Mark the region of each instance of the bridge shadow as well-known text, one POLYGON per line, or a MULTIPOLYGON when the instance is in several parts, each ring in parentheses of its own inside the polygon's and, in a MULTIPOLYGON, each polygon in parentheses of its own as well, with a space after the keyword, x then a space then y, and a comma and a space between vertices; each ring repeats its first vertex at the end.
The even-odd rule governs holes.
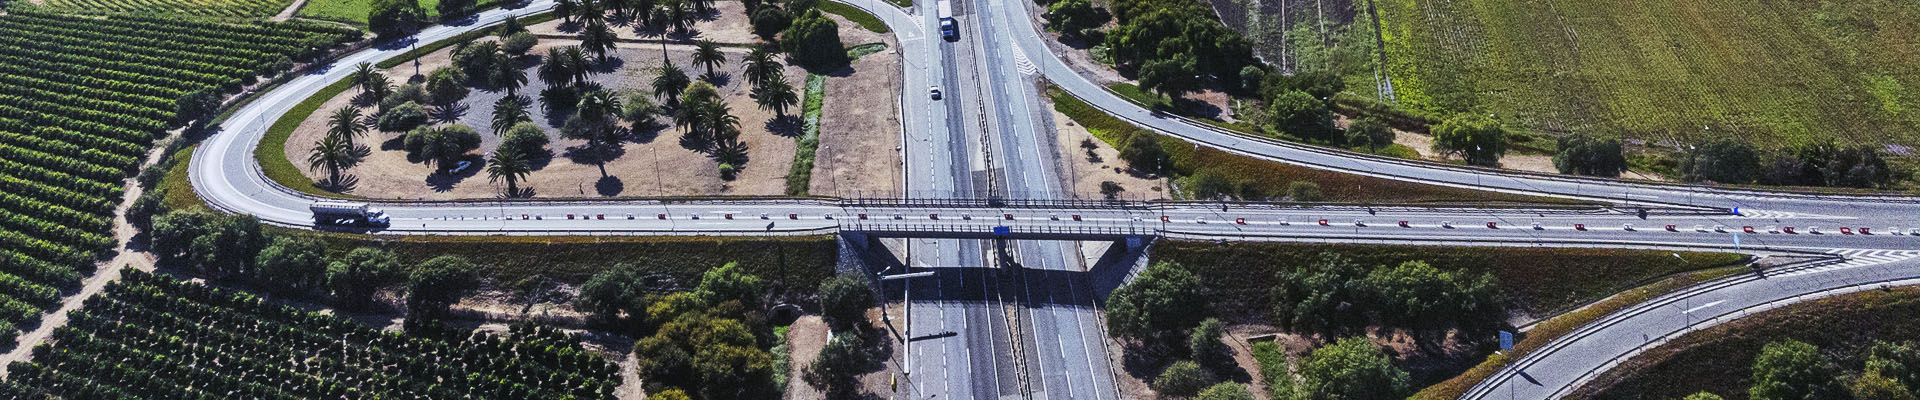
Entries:
MULTIPOLYGON (((991 266, 917 266, 909 268, 877 238, 866 238, 868 244, 859 250, 865 273, 887 275, 906 273, 932 273, 929 277, 884 281, 880 282, 886 298, 896 300, 905 298, 914 303, 970 303, 1034 307, 1057 307, 1095 309, 1103 306, 1108 295, 1135 275, 1142 266, 1144 245, 1130 248, 1125 240, 1098 243, 1083 248, 1101 252, 1097 260, 1085 270, 1040 269, 1023 266, 1005 250, 1018 243, 1011 240, 985 240, 973 239, 956 241, 966 251, 989 250, 1000 259, 991 266)), ((1067 249, 1079 247, 1080 242, 1058 241, 1067 249)), ((1068 263, 1077 267, 1082 263, 1068 263)))

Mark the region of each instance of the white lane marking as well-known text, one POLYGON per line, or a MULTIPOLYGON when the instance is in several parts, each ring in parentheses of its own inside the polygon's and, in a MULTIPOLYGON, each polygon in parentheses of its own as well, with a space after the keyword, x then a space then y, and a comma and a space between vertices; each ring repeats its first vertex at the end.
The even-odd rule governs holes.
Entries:
POLYGON ((1640 198, 1653 199, 1657 199, 1660 197, 1652 195, 1636 194, 1628 193, 1623 196, 1630 197, 1640 198))
POLYGON ((1690 314, 1700 310, 1718 305, 1723 303, 1727 300, 1718 300, 1696 307, 1692 308, 1682 311, 1683 314, 1690 314))

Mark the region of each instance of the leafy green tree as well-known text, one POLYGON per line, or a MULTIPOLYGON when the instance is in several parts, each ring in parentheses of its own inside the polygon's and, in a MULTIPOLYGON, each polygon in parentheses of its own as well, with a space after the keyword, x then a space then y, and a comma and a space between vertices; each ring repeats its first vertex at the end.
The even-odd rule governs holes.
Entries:
MULTIPOLYGON (((1115 62, 1124 69, 1144 66, 1152 61, 1185 56, 1193 59, 1188 75, 1204 77, 1219 77, 1234 78, 1243 67, 1255 63, 1251 43, 1215 20, 1212 11, 1200 3, 1158 1, 1154 2, 1138 2, 1141 6, 1116 5, 1114 15, 1121 23, 1104 37, 1104 42, 1115 62)), ((1184 61, 1175 64, 1187 67, 1184 61)))
POLYGON ((1268 101, 1268 124, 1277 131, 1299 138, 1321 140, 1332 140, 1335 132, 1332 114, 1326 103, 1306 92, 1294 90, 1279 93, 1268 101))
POLYGON ((370 302, 373 295, 381 288, 391 285, 402 269, 397 256, 389 250, 362 247, 352 250, 340 259, 330 262, 326 270, 326 281, 343 308, 351 309, 362 309, 370 302))
POLYGON ((649 94, 635 90, 628 93, 624 98, 620 114, 621 119, 631 124, 636 130, 656 123, 655 116, 659 114, 660 110, 649 94))
POLYGON ((1882 376, 1878 372, 1867 371, 1851 379, 1847 386, 1851 398, 1855 400, 1912 400, 1917 398, 1909 389, 1893 379, 1882 376))
MULTIPOLYGON (((703 313, 683 312, 661 324, 653 334, 636 342, 634 346, 641 374, 650 385, 657 383, 666 387, 689 388, 701 393, 703 398, 761 398, 769 388, 771 375, 771 356, 757 348, 756 339, 744 323, 738 320, 714 317, 703 313)), ((673 308, 686 309, 700 307, 680 305, 670 296, 654 303, 649 309, 649 314, 657 314, 656 310, 673 308)), ((683 300, 691 296, 678 296, 683 300)))
POLYGON ((1127 161, 1132 169, 1154 173, 1165 173, 1173 167, 1171 157, 1162 146, 1157 135, 1149 134, 1137 134, 1126 140, 1120 151, 1120 158, 1127 161))
POLYGON ((866 280, 858 275, 841 274, 823 281, 818 288, 818 294, 821 312, 835 327, 843 329, 851 326, 855 323, 866 321, 866 311, 875 304, 875 297, 866 280))
POLYGON ((1084 37, 1087 30, 1097 28, 1106 22, 1107 16, 1087 0, 1058 0, 1046 6, 1047 11, 1043 15, 1050 27, 1070 37, 1084 37))
POLYGON ((497 148, 490 156, 486 170, 490 182, 504 180, 507 184, 507 195, 511 197, 521 195, 517 184, 532 172, 531 166, 526 155, 512 147, 497 148))
POLYGON ((791 27, 794 21, 791 13, 781 7, 766 5, 751 13, 752 17, 751 21, 753 33, 757 35, 766 41, 772 42, 777 34, 791 27))
POLYGON ((453 125, 422 127, 407 133, 403 140, 403 148, 429 165, 435 165, 442 170, 449 168, 454 161, 479 147, 482 138, 473 130, 462 125, 452 124, 453 125))
POLYGON ((1188 337, 1187 345, 1192 359, 1203 366, 1220 367, 1230 362, 1228 351, 1221 338, 1225 335, 1223 324, 1217 319, 1211 317, 1201 321, 1188 337))
POLYGON ((692 62, 696 65, 700 65, 705 67, 707 71, 706 76, 711 80, 715 75, 715 69, 724 66, 727 61, 727 58, 724 53, 720 51, 717 44, 709 40, 701 40, 696 42, 696 46, 693 56, 692 62))
POLYGON ((1394 366, 1388 356, 1364 337, 1349 337, 1315 350, 1303 360, 1299 368, 1301 377, 1297 391, 1302 400, 1400 400, 1411 394, 1408 374, 1394 366))
POLYGON ((221 215, 205 209, 189 209, 169 212, 153 219, 152 250, 164 264, 182 266, 195 271, 219 277, 245 275, 252 269, 255 258, 265 243, 258 219, 249 215, 221 215))
POLYGON ((464 99, 469 93, 469 89, 465 85, 468 76, 460 69, 449 66, 434 70, 428 76, 425 87, 427 96, 428 104, 438 107, 449 107, 464 99))
POLYGON ((477 287, 477 278, 474 274, 476 266, 466 258, 452 255, 443 255, 424 261, 413 269, 408 278, 406 303, 409 319, 420 317, 435 319, 446 313, 448 307, 457 302, 477 287))
POLYGON ((416 0, 374 0, 369 8, 368 21, 369 30, 375 33, 378 38, 382 40, 396 39, 412 32, 421 26, 421 19, 424 14, 421 10, 416 0))
POLYGON ((1215 170, 1207 169, 1195 173, 1190 179, 1192 193, 1195 199, 1212 200, 1223 199, 1231 196, 1235 189, 1235 182, 1215 170))
POLYGON ((1133 281, 1116 289, 1110 294, 1106 316, 1109 333, 1115 337, 1129 337, 1143 339, 1157 338, 1183 331, 1199 323, 1206 301, 1202 294, 1200 280, 1189 271, 1173 263, 1162 262, 1150 266, 1133 281))
MULTIPOLYGON (((418 104, 425 103, 427 99, 423 85, 416 83, 410 83, 395 88, 379 98, 378 106, 378 113, 383 119, 386 113, 406 103, 410 102, 418 104)), ((395 130, 382 129, 391 132, 395 130)))
POLYGON ((783 32, 780 43, 784 51, 792 57, 795 62, 813 71, 830 71, 846 65, 849 61, 844 45, 839 36, 837 23, 818 10, 808 10, 800 17, 795 19, 792 25, 783 32))
POLYGON ((1233 382, 1223 382, 1214 385, 1199 393, 1195 399, 1198 400, 1254 400, 1254 396, 1245 385, 1233 382))
POLYGON ((255 260, 257 277, 268 286, 282 290, 293 291, 302 291, 321 286, 324 282, 327 263, 324 256, 325 246, 315 239, 292 235, 279 235, 260 251, 255 260))
POLYGON ((146 191, 131 204, 126 214, 126 218, 130 223, 141 231, 151 233, 153 229, 152 220, 156 216, 166 212, 165 199, 168 190, 163 187, 156 186, 146 191))
POLYGON ((1198 58, 1188 54, 1176 54, 1166 57, 1147 60, 1143 62, 1138 71, 1141 88, 1172 98, 1179 98, 1188 93, 1197 91, 1203 88, 1204 84, 1202 77, 1196 74, 1200 71, 1198 58))
POLYGON ((805 381, 826 393, 829 398, 849 398, 859 390, 858 376, 868 370, 872 361, 868 351, 859 335, 849 334, 840 334, 834 336, 822 350, 814 362, 806 367, 802 376, 805 381))
POLYGON ((728 301, 737 301, 750 308, 756 308, 761 304, 761 300, 767 293, 766 283, 761 278, 747 273, 735 262, 730 262, 720 267, 711 269, 703 273, 701 281, 691 293, 694 298, 703 304, 718 304, 728 301))
POLYGON ((642 278, 638 267, 623 263, 598 272, 591 278, 580 286, 580 291, 573 301, 576 309, 586 312, 593 321, 600 324, 613 324, 623 320, 623 316, 637 320, 645 320, 646 309, 650 304, 647 300, 651 290, 642 278))
POLYGON ((1700 182, 1704 181, 1728 184, 1742 184, 1752 182, 1755 178, 1758 165, 1758 157, 1754 148, 1745 142, 1731 138, 1717 138, 1695 146, 1681 159, 1680 166, 1685 181, 1692 182, 1700 182))
POLYGON ((1703 391, 1685 397, 1683 400, 1723 400, 1723 397, 1707 392, 1703 391))
POLYGON ((1448 119, 1431 129, 1434 142, 1432 146, 1435 151, 1464 158, 1469 165, 1484 166, 1498 166, 1500 157, 1504 154, 1507 148, 1507 133, 1499 122, 1490 117, 1479 114, 1461 114, 1448 119))
POLYGON ((1497 288, 1490 273, 1475 274, 1462 271, 1442 271, 1422 261, 1407 261, 1393 267, 1377 268, 1368 273, 1359 283, 1360 290, 1366 291, 1367 303, 1376 306, 1391 320, 1419 328, 1441 328, 1451 324, 1469 328, 1474 328, 1498 323, 1505 313, 1497 294, 1497 288))
POLYGON ((442 20, 449 20, 463 15, 476 5, 476 0, 439 0, 435 8, 442 20))
POLYGON ((499 148, 504 149, 513 149, 530 158, 535 158, 549 142, 547 134, 533 122, 520 122, 509 128, 502 138, 499 148))
POLYGON ((695 400, 684 391, 680 389, 668 389, 663 391, 649 395, 648 398, 652 400, 695 400))
POLYGON ((1379 118, 1373 117, 1363 117, 1353 122, 1347 129, 1347 143, 1351 146, 1364 146, 1371 150, 1377 151, 1382 148, 1392 145, 1396 135, 1395 131, 1379 118))
POLYGON ((1308 181, 1292 181, 1286 187, 1286 195, 1289 200, 1300 202, 1314 202, 1323 200, 1324 198, 1320 189, 1316 183, 1308 181))
POLYGON ((799 98, 794 87, 783 81, 775 81, 756 88, 751 94, 755 101, 762 109, 774 111, 777 119, 785 117, 785 112, 791 107, 799 105, 799 98))
POLYGON ((1272 291, 1274 318, 1282 328, 1293 331, 1312 332, 1329 332, 1352 325, 1359 319, 1354 311, 1347 311, 1343 304, 1359 304, 1360 297, 1356 287, 1364 272, 1360 266, 1349 258, 1336 253, 1323 253, 1305 267, 1295 268, 1283 268, 1277 273, 1276 284, 1272 291))
POLYGON ((501 48, 504 54, 515 57, 525 56, 533 47, 538 45, 538 37, 529 32, 523 30, 506 36, 501 39, 501 48))
POLYGON ((1863 145, 1840 148, 1824 166, 1825 185, 1835 187, 1872 188, 1886 185, 1891 179, 1891 173, 1886 162, 1875 147, 1863 145))
POLYGON ((1575 134, 1562 137, 1558 139, 1557 151, 1553 159, 1556 169, 1563 174, 1576 174, 1592 176, 1618 176, 1627 168, 1622 143, 1618 138, 1580 134, 1575 134))
POLYGON ((1789 339, 1769 343, 1762 348, 1752 367, 1752 383, 1748 390, 1749 398, 1758 400, 1843 399, 1845 394, 1837 383, 1838 371, 1834 365, 1821 357, 1817 348, 1810 344, 1789 339))
POLYGON ((1217 380, 1213 374, 1192 361, 1176 361, 1166 368, 1149 384, 1154 390, 1163 395, 1179 398, 1192 397, 1215 384, 1217 380))
POLYGON ((424 107, 418 103, 406 102, 392 108, 380 114, 376 124, 377 129, 387 132, 406 132, 417 128, 426 123, 429 117, 424 107))
POLYGON ((1874 373, 1886 378, 1895 380, 1911 391, 1920 388, 1920 371, 1915 371, 1914 366, 1920 366, 1920 348, 1912 342, 1902 342, 1896 343, 1881 341, 1877 341, 1870 350, 1862 373, 1874 373))
POLYGON ((198 121, 212 116, 218 111, 222 101, 222 95, 212 89, 205 89, 192 92, 180 98, 176 103, 176 113, 175 124, 184 126, 193 121, 198 121))

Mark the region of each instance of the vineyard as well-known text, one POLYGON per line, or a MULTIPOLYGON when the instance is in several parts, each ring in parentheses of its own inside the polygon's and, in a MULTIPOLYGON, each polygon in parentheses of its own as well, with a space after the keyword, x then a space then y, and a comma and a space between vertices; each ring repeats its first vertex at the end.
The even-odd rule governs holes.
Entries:
POLYGON ((198 17, 267 17, 276 15, 290 4, 290 0, 46 0, 42 9, 64 13, 103 14, 171 14, 192 15, 198 17))
POLYGON ((1898 0, 1821 0, 1782 2, 1754 0, 1687 0, 1659 2, 1616 0, 1471 0, 1376 0, 1388 66, 1400 105, 1431 112, 1490 112, 1513 125, 1541 132, 1612 131, 1628 137, 1675 145, 1734 134, 1766 148, 1809 140, 1920 145, 1920 109, 1910 106, 1920 79, 1920 3, 1898 0))
POLYGON ((426 338, 372 329, 343 318, 271 304, 258 297, 129 269, 100 295, 87 300, 84 309, 72 312, 70 322, 56 331, 51 345, 34 348, 33 361, 8 365, 9 379, 0 385, 0 397, 115 399, 146 398, 195 399, 252 398, 258 399, 343 398, 609 399, 620 380, 616 366, 581 346, 579 337, 544 328, 515 325, 506 336, 478 333, 455 338, 426 338))
POLYGON ((137 168, 150 144, 178 124, 176 111, 238 90, 261 75, 286 69, 295 60, 315 58, 339 42, 358 39, 360 33, 331 26, 303 23, 229 23, 161 17, 77 17, 15 9, 0 18, 0 343, 9 343, 19 328, 35 325, 42 311, 58 303, 60 289, 72 287, 93 270, 92 261, 113 249, 112 213, 122 196, 121 181, 137 168))

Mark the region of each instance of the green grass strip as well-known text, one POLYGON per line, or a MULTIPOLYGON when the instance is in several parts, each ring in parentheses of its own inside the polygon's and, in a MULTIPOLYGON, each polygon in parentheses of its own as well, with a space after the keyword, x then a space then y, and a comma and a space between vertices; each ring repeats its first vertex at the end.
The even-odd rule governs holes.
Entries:
POLYGON ((352 86, 350 80, 343 79, 322 89, 318 93, 299 103, 272 124, 256 148, 254 155, 259 162, 264 173, 271 180, 299 192, 328 197, 341 197, 343 194, 322 190, 314 185, 314 181, 303 174, 300 168, 292 163, 285 155, 287 141, 295 129, 312 114, 318 110, 322 104, 346 91, 352 86))
POLYGON ((195 208, 208 208, 206 203, 193 191, 189 176, 190 164, 196 145, 181 149, 175 153, 164 167, 169 168, 157 188, 165 191, 162 203, 167 210, 181 210, 195 208))
MULTIPOLYGON (((458 43, 469 41, 497 33, 492 29, 478 29, 418 47, 396 56, 383 60, 376 64, 377 68, 388 69, 458 43)), ((553 12, 544 12, 519 19, 523 25, 529 26, 554 20, 558 17, 553 12)))
POLYGON ((839 15, 867 30, 877 33, 887 33, 891 31, 880 19, 865 11, 852 6, 833 2, 820 2, 815 7, 824 12, 839 15))
POLYGON ((798 140, 796 152, 787 180, 787 195, 803 196, 808 194, 817 148, 819 144, 818 134, 826 80, 824 75, 808 74, 806 81, 806 89, 803 105, 803 134, 798 140))

